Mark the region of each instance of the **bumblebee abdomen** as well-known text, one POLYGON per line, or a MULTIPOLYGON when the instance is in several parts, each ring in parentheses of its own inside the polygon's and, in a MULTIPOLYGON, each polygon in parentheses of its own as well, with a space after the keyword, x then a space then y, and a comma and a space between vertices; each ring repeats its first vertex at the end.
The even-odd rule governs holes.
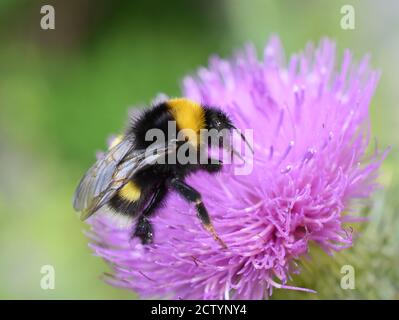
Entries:
POLYGON ((118 196, 127 201, 131 202, 135 202, 140 199, 141 194, 141 190, 139 186, 132 181, 129 181, 127 184, 118 191, 118 196))
POLYGON ((142 207, 144 201, 142 201, 144 197, 141 189, 134 181, 130 181, 123 187, 122 187, 110 201, 109 204, 111 208, 117 212, 133 216, 137 214, 142 207))

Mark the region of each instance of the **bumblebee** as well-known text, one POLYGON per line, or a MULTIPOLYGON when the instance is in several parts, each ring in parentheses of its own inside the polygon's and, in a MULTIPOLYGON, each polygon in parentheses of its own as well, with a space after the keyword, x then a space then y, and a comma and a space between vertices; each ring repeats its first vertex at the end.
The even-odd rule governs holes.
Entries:
MULTIPOLYGON (((74 209, 81 213, 82 220, 87 219, 99 209, 106 205, 118 213, 137 219, 132 235, 140 238, 143 244, 153 243, 153 229, 150 218, 162 204, 168 192, 175 191, 187 201, 195 206, 198 217, 204 227, 222 247, 226 248, 225 244, 219 236, 213 226, 209 215, 199 192, 184 181, 187 176, 199 170, 204 170, 210 173, 215 173, 221 170, 222 164, 221 160, 208 158, 209 161, 198 161, 194 163, 181 163, 177 161, 169 161, 184 145, 189 146, 187 150, 192 151, 199 155, 204 148, 210 147, 211 142, 204 140, 202 133, 203 129, 220 131, 225 130, 231 132, 236 129, 228 116, 217 107, 203 105, 185 98, 174 98, 155 104, 130 121, 124 134, 114 141, 105 155, 95 163, 85 174, 81 180, 75 192, 73 202, 74 209), (163 143, 155 143, 147 139, 146 134, 152 129, 157 129, 164 133, 167 138, 163 143), (181 134, 179 139, 168 137, 168 123, 175 123, 177 133, 190 132, 181 134), (167 161, 158 161, 162 158, 167 161)), ((235 153, 234 148, 230 147, 226 148, 235 153)), ((241 133, 241 138, 246 142, 245 138, 241 133)), ((218 147, 222 147, 221 142, 218 147)))

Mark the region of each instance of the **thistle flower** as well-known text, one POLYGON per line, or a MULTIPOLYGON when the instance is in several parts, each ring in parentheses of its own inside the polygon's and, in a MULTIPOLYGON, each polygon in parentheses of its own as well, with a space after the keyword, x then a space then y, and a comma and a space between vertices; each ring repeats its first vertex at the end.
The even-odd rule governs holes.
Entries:
POLYGON ((188 178, 188 183, 200 190, 217 232, 229 248, 224 251, 203 228, 196 216, 194 209, 177 195, 171 194, 165 204, 152 219, 155 230, 154 245, 143 246, 138 239, 131 240, 131 228, 120 227, 106 215, 96 215, 91 218, 91 246, 96 254, 111 264, 113 270, 107 281, 113 285, 133 290, 143 297, 186 299, 262 299, 271 295, 273 288, 308 290, 288 285, 290 274, 300 272, 297 262, 303 256, 309 254, 309 245, 312 241, 329 253, 352 246, 352 234, 345 229, 345 222, 353 220, 354 200, 368 197, 376 186, 374 182, 382 157, 376 154, 369 160, 364 160, 370 132, 369 104, 378 80, 378 73, 368 70, 366 57, 358 64, 353 63, 350 52, 345 51, 340 68, 336 68, 334 43, 325 38, 316 49, 310 43, 304 51, 291 57, 288 64, 284 63, 283 51, 278 39, 273 37, 267 45, 262 60, 257 58, 254 47, 249 45, 231 61, 213 57, 208 68, 201 68, 196 76, 184 78, 182 95, 205 104, 219 106, 229 114, 239 129, 253 129, 255 153, 252 172, 248 175, 235 175, 228 168, 217 175, 198 173, 188 178))

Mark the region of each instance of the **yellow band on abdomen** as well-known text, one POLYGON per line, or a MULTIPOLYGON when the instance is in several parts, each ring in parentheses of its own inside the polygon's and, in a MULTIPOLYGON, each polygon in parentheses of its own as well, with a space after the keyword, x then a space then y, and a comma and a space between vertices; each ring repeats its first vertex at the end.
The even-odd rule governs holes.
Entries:
POLYGON ((138 200, 140 198, 141 192, 140 188, 134 183, 131 181, 129 181, 126 185, 119 190, 118 195, 125 200, 132 202, 134 202, 138 200))

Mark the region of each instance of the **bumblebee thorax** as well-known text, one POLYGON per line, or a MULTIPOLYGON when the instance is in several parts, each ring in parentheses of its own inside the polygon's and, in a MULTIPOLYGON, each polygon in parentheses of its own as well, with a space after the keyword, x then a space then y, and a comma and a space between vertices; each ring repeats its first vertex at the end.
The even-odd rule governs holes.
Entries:
POLYGON ((179 130, 183 130, 183 133, 188 141, 194 144, 200 143, 200 130, 205 128, 205 113, 204 109, 200 104, 188 99, 184 98, 176 98, 168 101, 167 103, 169 110, 173 117, 179 130))

